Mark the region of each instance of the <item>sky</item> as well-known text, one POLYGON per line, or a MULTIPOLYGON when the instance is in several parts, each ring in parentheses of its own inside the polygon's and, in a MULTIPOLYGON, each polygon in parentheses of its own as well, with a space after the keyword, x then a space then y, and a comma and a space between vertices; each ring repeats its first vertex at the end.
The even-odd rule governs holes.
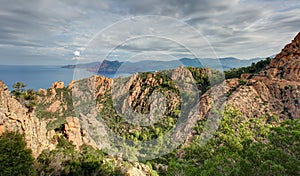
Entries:
POLYGON ((285 44, 289 43, 300 30, 300 0, 294 0, 172 0, 80 0, 0 0, 0 61, 2 65, 42 65, 46 64, 55 65, 71 64, 81 62, 100 61, 104 59, 136 61, 146 59, 168 60, 185 57, 217 58, 226 57, 234 57, 242 59, 263 58, 279 53, 285 44))

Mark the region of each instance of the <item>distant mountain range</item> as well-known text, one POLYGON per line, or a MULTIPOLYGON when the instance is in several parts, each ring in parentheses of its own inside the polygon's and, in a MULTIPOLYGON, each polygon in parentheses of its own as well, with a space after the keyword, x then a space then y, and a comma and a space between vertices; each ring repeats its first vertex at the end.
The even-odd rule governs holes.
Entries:
POLYGON ((188 58, 184 58, 177 60, 166 61, 148 60, 141 61, 135 62, 125 62, 104 60, 103 62, 94 62, 82 64, 61 66, 64 68, 74 69, 75 68, 79 68, 88 70, 88 71, 100 74, 115 74, 116 72, 121 73, 130 73, 150 71, 150 72, 162 70, 171 69, 178 67, 182 65, 186 66, 199 67, 209 67, 214 69, 223 70, 228 70, 232 68, 236 68, 248 66, 261 60, 265 58, 255 58, 247 60, 243 60, 232 57, 225 57, 227 58, 213 59, 201 59, 193 58, 195 59, 188 58))

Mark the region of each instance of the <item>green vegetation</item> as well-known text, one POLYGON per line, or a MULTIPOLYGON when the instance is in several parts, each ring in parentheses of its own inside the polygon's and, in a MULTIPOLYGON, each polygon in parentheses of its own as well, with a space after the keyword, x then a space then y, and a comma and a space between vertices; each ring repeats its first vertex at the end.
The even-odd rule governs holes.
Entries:
POLYGON ((270 64, 271 58, 267 58, 264 60, 262 60, 256 63, 252 63, 251 66, 238 68, 233 68, 228 71, 224 71, 226 80, 227 79, 236 78, 240 78, 241 74, 249 73, 250 74, 254 74, 258 73, 263 70, 264 70, 266 66, 270 64))
MULTIPOLYGON (((300 175, 300 120, 286 120, 281 122, 274 118, 270 121, 267 117, 255 118, 246 118, 237 110, 228 105, 222 115, 223 117, 218 130, 214 133, 212 138, 204 145, 200 145, 199 139, 202 132, 207 130, 204 128, 206 119, 201 120, 195 127, 195 132, 194 140, 188 145, 182 148, 176 149, 172 153, 150 161, 144 162, 152 168, 158 165, 167 166, 167 169, 157 169, 158 175, 262 175, 300 175)), ((118 160, 109 156, 100 150, 96 150, 89 146, 85 145, 81 146, 80 151, 76 150, 74 145, 67 141, 64 136, 60 135, 54 136, 58 142, 57 149, 50 151, 46 150, 35 160, 36 172, 34 169, 30 150, 26 149, 22 136, 14 133, 6 133, 0 139, 0 168, 4 175, 23 175, 19 173, 31 173, 26 175, 60 175, 120 175, 122 168, 132 165, 127 161, 118 160)), ((141 134, 135 134, 136 137, 141 134)))
MULTIPOLYGON (((208 119, 199 120, 194 128, 193 137, 187 144, 179 147, 169 154, 143 163, 150 166, 153 175, 178 175, 192 176, 197 175, 292 175, 300 175, 300 119, 290 120, 284 120, 268 114, 258 118, 246 118, 239 110, 227 105, 224 112, 218 112, 222 117, 217 131, 211 134, 212 138, 203 145, 200 140, 202 134, 207 131, 205 124, 208 119)), ((75 116, 73 107, 71 91, 66 88, 61 89, 55 89, 55 94, 51 93, 49 88, 46 95, 40 95, 42 99, 54 95, 52 100, 40 102, 35 111, 37 116, 50 121, 47 125, 48 130, 55 130, 56 134, 53 140, 58 143, 56 149, 51 151, 45 150, 35 161, 31 155, 31 151, 25 148, 25 143, 21 135, 14 133, 4 133, 0 138, 0 175, 120 175, 126 167, 131 167, 132 163, 109 156, 103 151, 94 149, 90 146, 82 145, 78 151, 74 145, 67 140, 63 133, 66 116, 75 116), (63 113, 57 111, 52 113, 46 110, 56 100, 60 100, 63 113)), ((174 127, 177 120, 181 113, 181 101, 175 107, 170 105, 175 99, 180 100, 180 93, 178 88, 168 75, 169 71, 157 73, 140 73, 138 78, 141 90, 132 102, 134 112, 145 114, 149 112, 149 96, 156 91, 169 96, 167 100, 168 107, 162 119, 150 126, 140 126, 128 123, 125 118, 118 114, 113 104, 112 96, 110 91, 106 91, 97 98, 97 104, 101 107, 99 115, 113 131, 118 135, 133 141, 146 141, 159 138, 174 127), (150 77, 157 82, 153 85, 145 80, 150 77)), ((223 80, 224 74, 216 70, 188 67, 194 77, 200 95, 223 80)), ((270 62, 268 58, 250 66, 225 72, 225 78, 240 78, 241 73, 248 73, 255 74, 262 70, 270 62)), ((32 90, 25 90, 26 85, 19 82, 14 85, 13 95, 26 106, 35 106, 29 103, 36 99, 36 93, 32 90)), ((246 85, 246 80, 238 79, 239 85, 246 85)), ((130 96, 134 93, 134 87, 130 88, 130 96)), ((82 89, 88 89, 84 83, 82 89)), ((285 89, 292 89, 293 87, 286 86, 285 89)))
POLYGON ((40 95, 38 96, 42 97, 42 101, 37 104, 35 111, 36 116, 41 119, 54 119, 54 120, 48 123, 47 126, 47 130, 56 130, 60 128, 66 121, 65 120, 66 117, 71 116, 69 117, 75 116, 75 115, 72 98, 72 94, 71 90, 70 90, 65 87, 64 88, 60 88, 54 89, 55 91, 55 95, 51 101, 50 103, 48 99, 47 98, 51 97, 51 93, 49 88, 46 95, 40 95), (60 101, 60 107, 64 108, 63 109, 63 113, 59 111, 51 112, 47 109, 51 104, 52 103, 56 101, 60 101))
POLYGON ((34 159, 33 159, 31 150, 26 148, 26 144, 23 138, 23 136, 17 133, 13 132, 6 132, 0 136, 0 175, 3 176, 18 175, 22 176, 31 175, 36 175, 36 172, 34 168, 34 159))
MULTIPOLYGON (((117 113, 115 108, 113 105, 113 101, 109 90, 105 95, 106 96, 97 99, 97 102, 102 105, 99 115, 106 123, 110 129, 111 129, 120 136, 126 139, 137 141, 144 141, 153 139, 157 138, 167 132, 174 127, 176 121, 179 115, 180 111, 180 104, 174 109, 167 107, 168 109, 161 119, 156 123, 150 126, 143 127, 129 123, 122 116, 117 113)), ((155 74, 147 72, 145 73, 140 73, 138 77, 142 80, 141 91, 142 94, 146 89, 150 89, 148 93, 144 99, 140 99, 142 102, 132 102, 136 104, 133 108, 134 111, 144 114, 149 113, 150 107, 148 100, 149 96, 155 91, 160 92, 166 96, 168 94, 172 94, 172 97, 179 97, 179 90, 175 87, 175 83, 166 74, 162 73, 157 73, 155 74), (158 81, 161 79, 162 83, 156 86, 152 86, 144 82, 149 75, 158 81)), ((172 99, 166 100, 170 102, 173 100, 172 99)), ((130 90, 130 94, 132 94, 132 90, 130 90)))
POLYGON ((26 86, 25 84, 21 82, 18 82, 13 85, 13 90, 11 92, 14 97, 23 105, 27 108, 28 108, 29 113, 30 111, 31 113, 36 105, 36 92, 32 89, 25 90, 26 86))
POLYGON ((217 131, 212 139, 205 145, 200 145, 199 141, 200 135, 205 129, 203 129, 203 124, 205 120, 199 122, 195 129, 197 133, 193 142, 181 151, 183 157, 177 157, 175 152, 172 154, 152 161, 152 164, 157 163, 162 163, 169 166, 167 171, 160 171, 159 175, 173 175, 180 172, 180 175, 300 175, 300 120, 288 120, 281 122, 274 121, 270 122, 265 117, 257 118, 244 118, 242 114, 237 110, 228 106, 223 114, 223 118, 217 131))
POLYGON ((20 97, 25 91, 25 89, 26 85, 22 82, 18 82, 16 83, 12 86, 14 90, 12 90, 12 94, 16 96, 16 98, 20 98, 20 97))
POLYGON ((221 72, 217 70, 207 68, 203 68, 187 67, 187 69, 191 72, 199 91, 201 96, 203 94, 213 86, 220 83, 224 80, 224 74, 221 72))
POLYGON ((79 175, 77 176, 84 175, 120 175, 120 168, 116 167, 115 161, 108 158, 106 154, 99 150, 96 150, 89 146, 84 145, 81 147, 81 151, 75 150, 75 147, 62 136, 58 137, 58 145, 56 149, 51 151, 45 150, 37 159, 37 171, 39 175, 79 175))

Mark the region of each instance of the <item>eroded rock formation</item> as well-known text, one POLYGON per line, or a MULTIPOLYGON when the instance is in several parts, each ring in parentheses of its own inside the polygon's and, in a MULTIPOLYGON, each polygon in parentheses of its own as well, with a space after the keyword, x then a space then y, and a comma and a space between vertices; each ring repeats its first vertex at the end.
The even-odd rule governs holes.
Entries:
POLYGON ((25 141, 27 142, 27 146, 32 149, 34 157, 37 157, 43 150, 48 149, 52 150, 56 146, 50 142, 54 134, 54 131, 47 131, 46 128, 47 123, 38 119, 33 113, 29 113, 27 108, 20 104, 16 99, 12 98, 8 89, 6 85, 0 80, 0 135, 6 131, 17 131, 25 135, 25 141))

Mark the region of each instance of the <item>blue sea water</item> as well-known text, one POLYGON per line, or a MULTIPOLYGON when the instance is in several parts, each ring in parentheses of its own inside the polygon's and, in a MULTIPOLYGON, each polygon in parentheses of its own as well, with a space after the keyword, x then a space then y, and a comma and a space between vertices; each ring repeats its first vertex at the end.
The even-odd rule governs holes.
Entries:
MULTIPOLYGON (((62 81, 67 85, 73 78, 74 73, 74 69, 61 68, 61 66, 35 66, 13 65, 0 65, 0 80, 1 80, 8 86, 11 91, 12 89, 12 85, 18 81, 23 82, 27 85, 27 88, 32 88, 36 90, 40 88, 46 89, 50 87, 51 87, 52 83, 58 81, 62 81)), ((91 76, 93 74, 84 70, 80 70, 80 74, 82 78, 91 76)))
MULTIPOLYGON (((95 74, 87 71, 84 69, 77 69, 61 68, 61 66, 50 65, 50 66, 45 65, 39 66, 33 65, 35 66, 21 65, 0 65, 0 79, 8 86, 9 90, 12 90, 12 85, 17 82, 22 82, 26 84, 26 88, 31 88, 37 90, 40 88, 46 89, 50 88, 53 83, 59 81, 63 81, 67 85, 73 80, 84 79, 82 78, 87 78, 95 74)), ((114 74, 103 74, 103 76, 111 78, 122 76, 128 76, 131 74, 119 73, 114 74)))

